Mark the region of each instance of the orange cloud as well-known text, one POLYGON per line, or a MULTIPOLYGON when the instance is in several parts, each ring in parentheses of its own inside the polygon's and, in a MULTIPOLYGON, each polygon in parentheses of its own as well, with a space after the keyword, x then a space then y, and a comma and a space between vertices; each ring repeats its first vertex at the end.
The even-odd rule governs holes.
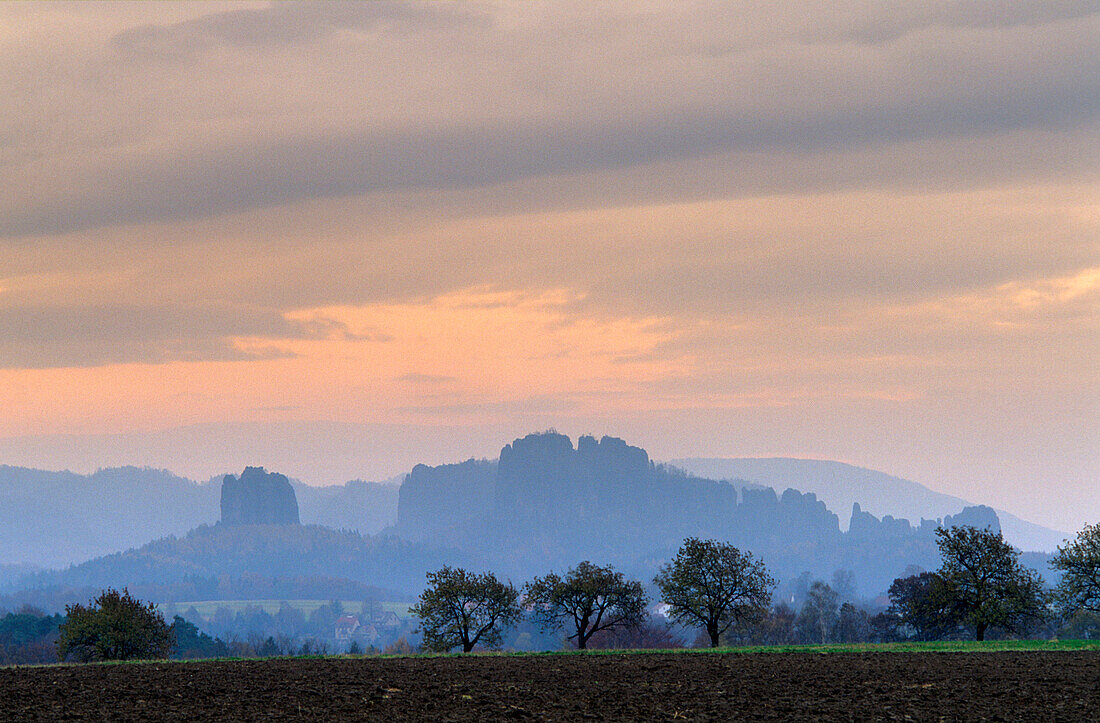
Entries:
POLYGON ((306 339, 241 338, 234 341, 241 350, 271 358, 228 362, 179 362, 162 365, 111 365, 103 367, 0 371, 0 402, 7 411, 0 435, 64 431, 81 433, 161 428, 210 420, 251 421, 286 418, 347 421, 415 421, 448 409, 461 416, 528 398, 553 398, 584 406, 586 397, 627 392, 637 384, 688 373, 691 358, 666 359, 651 353, 676 334, 661 318, 615 318, 587 315, 576 308, 584 297, 565 289, 531 292, 475 288, 418 302, 304 309, 287 314, 289 320, 322 331, 306 339))

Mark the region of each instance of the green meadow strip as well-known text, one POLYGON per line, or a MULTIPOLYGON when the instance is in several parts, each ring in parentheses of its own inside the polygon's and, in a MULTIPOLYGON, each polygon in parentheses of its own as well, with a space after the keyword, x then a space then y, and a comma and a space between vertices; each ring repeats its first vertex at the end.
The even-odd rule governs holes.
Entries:
POLYGON ((145 660, 111 661, 84 664, 68 663, 1 666, 27 668, 87 665, 113 666, 154 664, 160 665, 299 660, 360 660, 364 661, 392 659, 456 659, 484 657, 566 657, 644 655, 745 655, 768 654, 856 654, 879 653, 963 653, 1100 651, 1100 640, 997 640, 991 641, 947 641, 766 646, 758 645, 711 648, 647 649, 620 650, 616 649, 568 650, 526 652, 504 651, 475 652, 470 654, 452 653, 423 653, 407 655, 350 655, 346 654, 244 658, 240 657, 181 660, 145 660))

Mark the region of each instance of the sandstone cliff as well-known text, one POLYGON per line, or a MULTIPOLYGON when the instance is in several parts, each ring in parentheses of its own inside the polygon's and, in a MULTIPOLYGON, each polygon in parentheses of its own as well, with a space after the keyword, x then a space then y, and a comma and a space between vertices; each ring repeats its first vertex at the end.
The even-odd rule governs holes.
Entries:
POLYGON ((293 488, 285 475, 267 472, 261 467, 246 467, 241 476, 226 475, 223 481, 221 496, 221 523, 231 525, 295 525, 300 524, 298 504, 293 488))

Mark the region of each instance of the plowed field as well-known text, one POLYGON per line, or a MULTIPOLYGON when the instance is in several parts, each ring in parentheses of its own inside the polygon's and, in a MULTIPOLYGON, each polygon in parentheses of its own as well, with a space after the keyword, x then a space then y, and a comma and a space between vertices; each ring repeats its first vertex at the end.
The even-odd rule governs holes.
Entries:
POLYGON ((1093 652, 1009 652, 1001 653, 713 654, 673 654, 494 656, 427 658, 306 659, 40 667, 0 669, 0 718, 18 720, 248 720, 273 719, 472 720, 531 719, 545 720, 800 719, 864 720, 885 719, 945 720, 1100 720, 1100 654, 1093 652))

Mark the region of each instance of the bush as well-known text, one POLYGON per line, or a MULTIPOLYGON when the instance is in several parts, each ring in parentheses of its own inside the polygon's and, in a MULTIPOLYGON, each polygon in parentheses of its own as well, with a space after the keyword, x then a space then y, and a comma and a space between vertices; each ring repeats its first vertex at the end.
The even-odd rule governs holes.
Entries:
POLYGON ((401 636, 399 639, 385 646, 382 652, 385 655, 412 655, 416 653, 415 649, 407 640, 405 636, 401 636))
POLYGON ((67 619, 60 627, 57 649, 59 660, 89 661, 167 658, 174 645, 174 632, 151 602, 147 604, 132 597, 124 587, 122 592, 109 588, 88 605, 74 604, 66 607, 67 619))
POLYGON ((673 631, 669 622, 661 617, 651 617, 637 626, 614 628, 610 630, 602 630, 592 635, 588 642, 587 648, 598 649, 638 650, 643 649, 676 649, 684 647, 683 642, 673 631))

